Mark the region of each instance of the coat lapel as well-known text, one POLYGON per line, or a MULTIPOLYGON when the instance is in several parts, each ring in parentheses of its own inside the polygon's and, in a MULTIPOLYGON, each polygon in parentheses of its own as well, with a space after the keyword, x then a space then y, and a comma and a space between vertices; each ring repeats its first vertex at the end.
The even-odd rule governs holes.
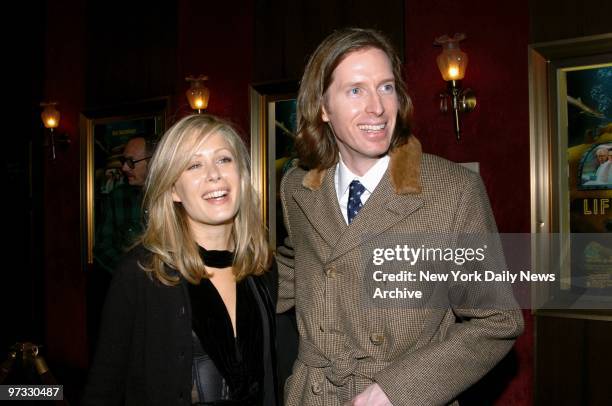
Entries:
POLYGON ((334 182, 335 168, 327 169, 314 169, 307 172, 303 179, 301 188, 294 192, 293 197, 315 230, 332 249, 330 261, 342 256, 366 241, 377 236, 405 218, 422 206, 423 202, 421 195, 421 164, 422 152, 420 142, 412 135, 405 144, 390 152, 390 161, 387 172, 350 226, 346 224, 339 208, 334 182))
POLYGON ((326 172, 320 188, 314 190, 303 187, 297 190, 293 193, 293 197, 300 208, 314 229, 326 243, 332 247, 336 245, 344 230, 347 226, 341 214, 337 199, 334 183, 335 170, 331 169, 326 172))
POLYGON ((340 237, 329 260, 333 260, 347 253, 362 244, 366 241, 376 237, 398 223, 422 206, 423 202, 420 195, 399 195, 395 194, 387 172, 381 180, 379 184, 353 221, 350 226, 346 227, 345 231, 340 237))

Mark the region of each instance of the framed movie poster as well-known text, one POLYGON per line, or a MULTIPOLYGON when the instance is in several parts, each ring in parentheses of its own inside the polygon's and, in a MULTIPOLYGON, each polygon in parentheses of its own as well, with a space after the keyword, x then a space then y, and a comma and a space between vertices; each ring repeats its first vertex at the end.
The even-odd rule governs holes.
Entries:
POLYGON ((250 89, 252 182, 259 195, 261 203, 261 210, 264 221, 268 228, 270 248, 276 249, 277 245, 281 244, 287 235, 284 225, 280 197, 280 182, 285 172, 297 162, 294 150, 294 142, 296 131, 296 99, 298 84, 293 81, 253 85, 250 89))
POLYGON ((531 45, 529 55, 530 73, 531 161, 532 187, 532 266, 537 270, 547 269, 559 274, 558 283, 537 290, 535 301, 539 309, 552 309, 573 317, 610 318, 612 294, 612 35, 605 35, 531 45))
POLYGON ((143 137, 153 142, 162 135, 166 125, 167 98, 83 112, 80 119, 81 133, 81 178, 83 249, 85 268, 95 266, 112 273, 120 257, 134 242, 142 230, 143 221, 142 208, 142 186, 133 184, 128 178, 130 174, 125 172, 128 166, 133 169, 143 165, 142 160, 128 160, 125 168, 123 151, 127 142, 134 137, 143 137))

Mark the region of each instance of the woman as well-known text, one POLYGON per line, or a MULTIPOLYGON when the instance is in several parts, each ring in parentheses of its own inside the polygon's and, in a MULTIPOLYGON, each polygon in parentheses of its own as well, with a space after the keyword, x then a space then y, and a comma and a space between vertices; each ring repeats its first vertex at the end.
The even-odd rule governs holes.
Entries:
POLYGON ((274 367, 274 307, 277 291, 276 269, 265 273, 271 258, 257 205, 257 198, 250 182, 249 156, 241 139, 228 123, 207 115, 194 115, 180 120, 163 136, 151 161, 145 188, 144 206, 148 213, 148 222, 139 246, 130 251, 115 273, 105 304, 98 348, 85 392, 84 404, 170 405, 174 404, 273 405, 277 403, 274 367))

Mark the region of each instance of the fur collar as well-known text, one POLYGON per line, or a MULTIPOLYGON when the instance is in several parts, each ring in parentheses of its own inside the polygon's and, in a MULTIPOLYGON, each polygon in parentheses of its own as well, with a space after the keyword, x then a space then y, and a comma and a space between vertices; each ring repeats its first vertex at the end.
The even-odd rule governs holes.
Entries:
MULTIPOLYGON (((390 153, 390 161, 388 170, 390 175, 390 181, 396 194, 417 194, 421 192, 420 171, 422 153, 421 144, 414 136, 409 136, 407 143, 396 149, 390 153)), ((319 190, 327 173, 328 169, 314 169, 307 172, 302 181, 302 185, 311 190, 319 190)))

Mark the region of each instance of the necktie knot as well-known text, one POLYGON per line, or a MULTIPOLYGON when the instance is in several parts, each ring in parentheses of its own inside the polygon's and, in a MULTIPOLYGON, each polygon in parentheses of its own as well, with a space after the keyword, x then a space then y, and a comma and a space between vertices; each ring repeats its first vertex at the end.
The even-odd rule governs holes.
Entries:
POLYGON ((363 205, 361 199, 362 194, 365 192, 366 188, 357 180, 353 180, 349 186, 349 198, 347 207, 347 211, 348 223, 350 224, 359 211, 363 205))

